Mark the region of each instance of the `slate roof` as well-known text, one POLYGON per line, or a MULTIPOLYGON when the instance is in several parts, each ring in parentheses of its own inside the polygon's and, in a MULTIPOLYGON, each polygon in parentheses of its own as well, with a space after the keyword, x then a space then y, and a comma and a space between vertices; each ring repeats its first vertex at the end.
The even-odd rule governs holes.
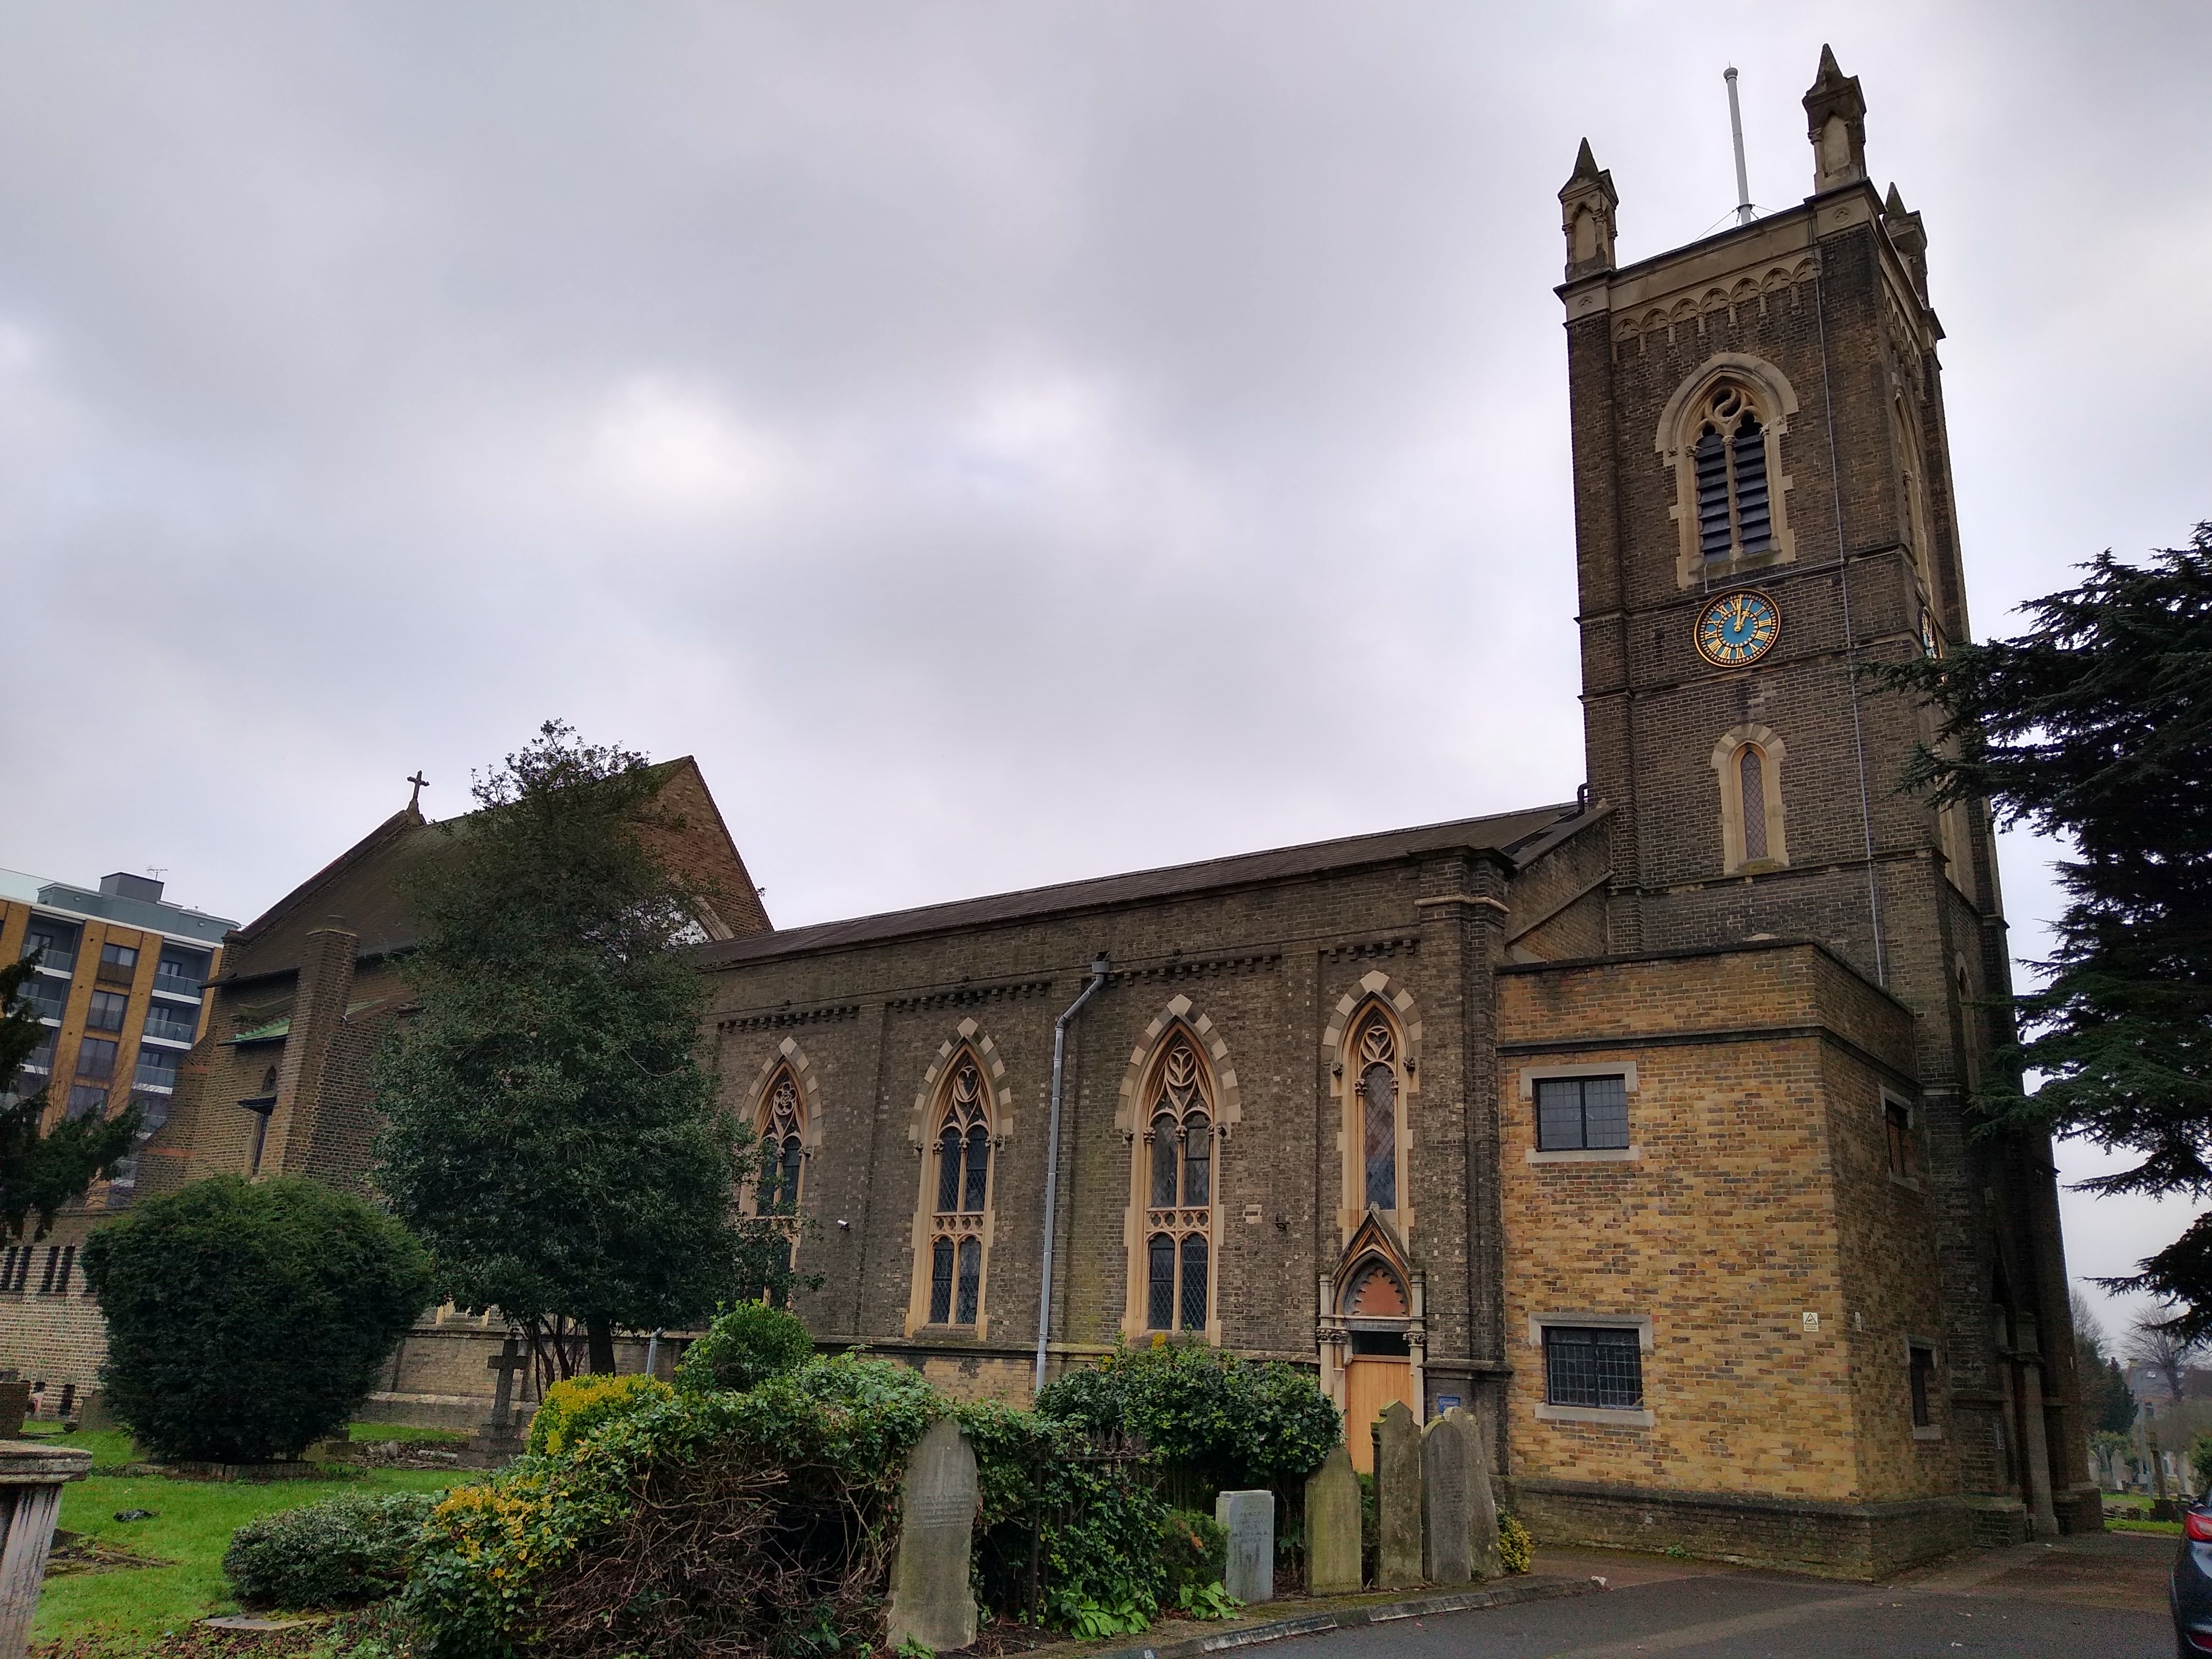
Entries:
POLYGON ((690 957, 701 968, 732 965, 817 951, 968 929, 1251 885, 1458 850, 1494 853, 1519 866, 1594 821, 1598 812, 1571 802, 1484 817, 1356 836, 1021 890, 900 911, 746 935, 693 948, 690 957))

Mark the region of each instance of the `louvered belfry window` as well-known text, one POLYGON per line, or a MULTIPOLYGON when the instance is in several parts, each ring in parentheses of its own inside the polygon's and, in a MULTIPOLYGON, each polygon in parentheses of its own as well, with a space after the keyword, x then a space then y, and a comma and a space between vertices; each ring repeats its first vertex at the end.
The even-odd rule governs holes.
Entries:
POLYGON ((1773 544, 1765 432, 1753 405, 1741 387, 1723 381, 1707 398, 1703 430, 1692 449, 1700 552, 1706 562, 1720 562, 1771 551, 1773 544))

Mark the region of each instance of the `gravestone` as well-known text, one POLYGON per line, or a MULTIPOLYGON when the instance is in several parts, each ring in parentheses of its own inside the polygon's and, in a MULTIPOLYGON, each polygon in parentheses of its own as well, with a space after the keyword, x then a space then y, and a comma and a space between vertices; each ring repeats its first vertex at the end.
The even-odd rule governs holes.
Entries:
POLYGON ((1468 1467, 1471 1460, 1463 1415, 1454 1410, 1428 1424, 1421 1439, 1421 1514, 1425 1577, 1428 1583, 1446 1585, 1464 1584, 1472 1577, 1468 1556, 1469 1519, 1468 1467))
POLYGON ((514 1456, 523 1451, 525 1443, 514 1421, 513 1399, 514 1376, 530 1367, 531 1360, 522 1353, 519 1339, 511 1335, 505 1340, 499 1355, 486 1359, 486 1368, 495 1374, 495 1395, 490 1413, 470 1444, 472 1450, 497 1456, 514 1456))
POLYGON ((27 1379, 12 1378, 0 1382, 0 1438, 12 1438, 21 1433, 23 1422, 31 1409, 32 1385, 27 1379))
POLYGON ((1273 1599, 1274 1530, 1274 1496, 1271 1490, 1224 1491, 1217 1494, 1215 1519, 1228 1534, 1224 1585, 1229 1595, 1246 1603, 1267 1602, 1273 1599))
POLYGON ((1420 1583, 1424 1567, 1422 1512, 1422 1434, 1404 1401, 1393 1401, 1382 1415, 1376 1432, 1376 1477, 1378 1522, 1377 1588, 1394 1589, 1420 1583))
POLYGON ((79 1422, 80 1431, 87 1432, 106 1430, 114 1427, 114 1420, 107 1407, 105 1390, 97 1388, 88 1390, 82 1398, 79 1422))
POLYGON ((1307 1483, 1305 1509, 1308 1548, 1309 1594, 1318 1596, 1355 1593, 1360 1589, 1362 1560, 1359 1485, 1346 1447, 1339 1444, 1307 1483))
POLYGON ((0 1440, 0 1510, 4 1510, 4 1534, 0 1534, 0 1659, 21 1659, 25 1649, 48 1557, 64 1484, 85 1478, 92 1459, 89 1451, 52 1450, 31 1443, 0 1440))
POLYGON ((894 1649, 911 1639, 941 1652, 967 1648, 976 1639, 977 1612, 970 1589, 970 1550, 980 1498, 975 1454, 955 1420, 946 1417, 932 1425, 910 1455, 903 1486, 901 1528, 892 1573, 887 1644, 894 1649))
POLYGON ((1445 1415, 1460 1418, 1464 1425, 1470 1456, 1468 1474, 1468 1559, 1472 1577, 1478 1580, 1500 1577, 1504 1570, 1500 1549, 1498 1516, 1492 1481, 1492 1459, 1482 1420, 1474 1414, 1455 1409, 1445 1415))

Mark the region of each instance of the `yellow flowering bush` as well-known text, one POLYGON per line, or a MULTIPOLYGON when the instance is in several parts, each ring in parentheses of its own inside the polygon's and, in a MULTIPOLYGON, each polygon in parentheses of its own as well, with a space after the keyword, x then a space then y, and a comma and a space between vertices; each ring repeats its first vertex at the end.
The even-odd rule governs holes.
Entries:
POLYGON ((557 1454, 592 1428, 672 1394, 667 1384, 644 1375, 588 1374, 563 1380, 549 1389, 532 1423, 527 1448, 536 1454, 557 1454))

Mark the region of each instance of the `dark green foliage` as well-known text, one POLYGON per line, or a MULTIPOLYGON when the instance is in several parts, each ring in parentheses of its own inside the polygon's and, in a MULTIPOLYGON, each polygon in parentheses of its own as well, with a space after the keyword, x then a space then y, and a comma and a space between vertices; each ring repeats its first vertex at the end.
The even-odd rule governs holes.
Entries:
POLYGON ((1227 1533, 1213 1517, 1195 1511, 1178 1510, 1168 1512, 1159 1527, 1159 1557, 1164 1576, 1164 1589, 1167 1600, 1176 1600, 1186 1586, 1199 1588, 1224 1580, 1226 1569, 1227 1533))
MULTIPOLYGON (((2046 982, 2008 1009, 2026 1038, 1978 1099, 1996 1123, 2075 1134, 2140 1158, 2131 1167, 2081 1183, 2094 1192, 2212 1194, 2212 524, 2203 524, 2187 549, 2163 550, 2139 567, 2098 556, 2081 585, 2026 606, 2036 624, 2028 634, 1879 671, 1889 683, 1927 698, 1940 716, 1937 742, 1917 756, 1906 782, 1944 801, 1989 800, 1999 823, 2025 822, 2070 842, 2076 856, 2058 867, 2068 898, 2046 982), (2042 1074, 2033 1096, 2018 1086, 2022 1069, 2042 1074)), ((2186 1334, 2212 1334, 2212 1227, 2202 1218, 2186 1236, 2111 1288, 2148 1291, 2179 1303, 2186 1334)))
POLYGON ((398 1222, 366 1201, 299 1176, 257 1182, 219 1176, 139 1206, 93 1233, 83 1249, 84 1269, 106 1319, 109 1356, 101 1373, 109 1407, 146 1449, 162 1458, 244 1462, 295 1455, 313 1440, 339 1431, 368 1395, 398 1340, 432 1298, 427 1255, 398 1222))
POLYGON ((249 1607, 304 1611, 361 1606, 393 1594, 404 1580, 407 1555, 438 1499, 430 1494, 396 1493, 381 1497, 350 1496, 258 1517, 235 1530, 222 1567, 240 1601, 249 1607))
POLYGON ((48 1099, 44 1087, 19 1099, 9 1099, 9 1088, 46 1032, 21 993, 39 960, 35 955, 0 968, 0 1233, 11 1239, 44 1237, 59 1208, 83 1194, 94 1180, 112 1176, 132 1149, 142 1114, 134 1103, 108 1117, 85 1116, 65 1119, 40 1132, 48 1099))
POLYGON ((684 1389, 745 1391, 774 1376, 794 1370, 813 1357, 813 1341, 803 1323, 789 1312, 761 1303, 747 1302, 724 1308, 707 1333, 689 1346, 676 1370, 676 1386, 684 1389))
POLYGON ((2108 1359, 2085 1379, 2092 1431, 2125 1434, 2132 1428, 2137 1406, 2118 1360, 2108 1359))
POLYGON ((682 827, 654 805, 665 775, 636 753, 580 744, 569 727, 549 721, 536 741, 474 789, 480 811, 440 828, 451 839, 442 856, 422 860, 410 886, 420 942, 406 964, 421 1012, 397 1027, 379 1063, 379 1105, 389 1125, 380 1143, 381 1188, 434 1251, 444 1292, 470 1310, 495 1305, 540 1334, 564 1316, 586 1328, 592 1370, 611 1370, 613 1330, 684 1325, 726 1299, 789 1289, 787 1240, 769 1224, 735 1217, 730 1199, 750 1170, 750 1133, 716 1107, 714 1085, 696 1056, 704 982, 672 948, 693 926, 695 901, 650 851, 645 831, 665 836, 682 827))
POLYGON ((1246 1361, 1199 1343, 1177 1341, 1156 1347, 1119 1349, 1095 1369, 1071 1373, 1048 1386, 1037 1397, 1038 1412, 1097 1432, 1121 1428, 1141 1435, 1165 1466, 1175 1490, 1273 1487, 1301 1481, 1316 1469, 1341 1437, 1340 1413, 1309 1376, 1283 1363, 1246 1361))

